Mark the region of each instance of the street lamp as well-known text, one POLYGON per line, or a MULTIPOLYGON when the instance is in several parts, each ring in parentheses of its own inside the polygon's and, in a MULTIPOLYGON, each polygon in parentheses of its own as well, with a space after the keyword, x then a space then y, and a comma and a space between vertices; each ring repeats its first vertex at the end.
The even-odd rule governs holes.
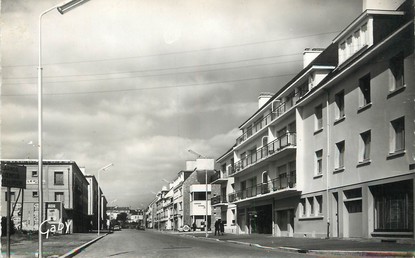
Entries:
POLYGON ((97 182, 98 186, 97 185, 98 191, 98 220, 98 228, 97 232, 98 236, 100 235, 100 231, 101 213, 101 192, 99 184, 100 180, 100 171, 104 171, 111 166, 113 166, 113 163, 111 163, 103 167, 98 170, 98 178, 97 182))
POLYGON ((63 5, 57 5, 53 7, 46 10, 39 15, 39 25, 38 38, 39 42, 38 49, 38 88, 38 145, 38 190, 39 197, 38 202, 39 207, 38 208, 38 222, 39 226, 38 235, 39 239, 38 244, 38 257, 42 257, 42 235, 40 226, 43 220, 43 161, 42 123, 42 86, 42 23, 42 19, 44 15, 50 12, 56 8, 61 14, 63 14, 87 1, 84 0, 73 0, 63 5))

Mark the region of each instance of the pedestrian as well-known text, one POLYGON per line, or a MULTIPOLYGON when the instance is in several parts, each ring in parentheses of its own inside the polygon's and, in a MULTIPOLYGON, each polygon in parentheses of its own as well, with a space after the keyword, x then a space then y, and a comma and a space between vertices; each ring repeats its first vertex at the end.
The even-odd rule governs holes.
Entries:
POLYGON ((217 232, 219 236, 220 234, 220 223, 221 219, 218 220, 217 219, 214 225, 215 229, 215 231, 214 235, 216 236, 217 232))
POLYGON ((195 230, 196 232, 196 223, 194 222, 192 226, 194 232, 195 230))
POLYGON ((220 221, 220 226, 219 224, 220 228, 220 232, 223 237, 224 233, 224 221, 220 221))

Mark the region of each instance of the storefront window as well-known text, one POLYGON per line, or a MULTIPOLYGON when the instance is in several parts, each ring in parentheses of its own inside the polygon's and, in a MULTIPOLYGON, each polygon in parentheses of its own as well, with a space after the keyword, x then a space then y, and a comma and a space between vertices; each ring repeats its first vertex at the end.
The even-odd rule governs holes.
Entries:
POLYGON ((375 202, 375 231, 394 232, 405 232, 413 230, 413 192, 412 181, 405 181, 403 182, 395 183, 378 186, 372 188, 375 202))

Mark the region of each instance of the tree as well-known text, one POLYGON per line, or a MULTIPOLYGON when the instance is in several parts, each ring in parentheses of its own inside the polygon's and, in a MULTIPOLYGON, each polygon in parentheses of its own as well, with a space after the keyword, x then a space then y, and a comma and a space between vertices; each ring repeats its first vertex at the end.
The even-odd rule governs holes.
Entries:
POLYGON ((117 215, 117 221, 121 221, 123 225, 127 220, 128 216, 127 213, 123 212, 117 215))

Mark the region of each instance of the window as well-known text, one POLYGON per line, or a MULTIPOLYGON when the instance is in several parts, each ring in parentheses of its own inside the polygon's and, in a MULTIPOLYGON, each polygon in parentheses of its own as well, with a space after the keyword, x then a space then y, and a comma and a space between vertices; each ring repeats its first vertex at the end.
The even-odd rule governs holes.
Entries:
POLYGON ((412 179, 407 181, 403 181, 382 185, 371 187, 374 199, 375 217, 375 232, 412 232, 413 228, 413 186, 412 179))
POLYGON ((295 91, 292 91, 286 98, 286 108, 287 110, 293 106, 294 105, 294 101, 295 91))
POLYGON ((193 195, 193 200, 195 201, 206 200, 206 193, 204 192, 194 192, 193 195))
POLYGON ((317 210, 318 214, 322 214, 323 212, 323 199, 321 195, 319 196, 317 196, 315 197, 317 205, 318 205, 317 210))
POLYGON ((300 98, 304 96, 308 91, 308 85, 309 84, 305 83, 303 84, 299 87, 297 88, 297 92, 298 98, 300 98))
MULTIPOLYGON (((15 201, 15 192, 10 192, 10 201, 13 202, 15 201)), ((8 201, 8 194, 6 191, 5 196, 5 201, 8 201)))
POLYGON ((336 167, 337 169, 344 168, 344 163, 345 145, 345 141, 342 141, 336 144, 337 150, 336 156, 337 154, 336 163, 336 167))
POLYGON ((300 207, 301 205, 300 209, 301 211, 301 216, 304 217, 307 215, 306 202, 304 198, 300 200, 300 207))
POLYGON ((62 192, 55 192, 55 201, 62 202, 64 202, 64 193, 62 192))
POLYGON ((296 175, 296 161, 293 161, 289 163, 289 170, 290 182, 295 183, 296 175))
POLYGON ((369 74, 359 79, 360 98, 359 103, 361 108, 371 103, 371 98, 370 83, 371 79, 370 74, 369 74))
POLYGON ((361 30, 361 43, 360 43, 362 47, 368 45, 369 41, 369 35, 367 31, 368 30, 368 26, 366 22, 365 24, 362 25, 361 30))
POLYGON ((32 177, 38 177, 38 171, 32 171, 32 177))
POLYGON ((315 152, 315 161, 316 159, 315 166, 315 174, 317 175, 321 175, 322 173, 323 163, 322 165, 323 161, 322 163, 323 150, 320 150, 315 152))
POLYGON ((339 62, 343 62, 346 58, 347 54, 346 56, 346 43, 344 42, 343 41, 340 45, 340 58, 339 62))
POLYGON ((264 184, 268 182, 268 172, 266 171, 265 170, 262 174, 262 183, 264 184))
POLYGON ((361 48, 360 37, 360 29, 356 31, 355 31, 353 35, 354 39, 353 37, 353 45, 354 53, 355 53, 361 48))
POLYGON ((32 193, 32 197, 35 198, 39 197, 38 196, 38 191, 33 191, 32 193))
POLYGON ((360 148, 360 156, 359 161, 361 161, 361 162, 370 160, 370 154, 371 136, 371 132, 370 130, 360 134, 361 141, 360 148))
POLYGON ((345 116, 344 107, 344 91, 342 91, 338 93, 335 95, 336 111, 335 113, 336 115, 336 120, 338 120, 344 117, 345 116))
POLYGON ((391 76, 390 91, 394 91, 404 87, 404 61, 403 54, 401 53, 396 56, 390 60, 390 66, 391 76))
POLYGON ((314 215, 314 201, 313 197, 309 197, 307 198, 310 209, 310 211, 309 211, 311 216, 314 215))
POLYGON ((352 42, 352 36, 351 36, 347 38, 346 42, 346 46, 347 56, 350 57, 354 52, 352 42))
POLYGON ((315 131, 317 131, 323 128, 323 124, 322 117, 323 114, 322 105, 320 105, 315 108, 315 131))
POLYGON ((55 171, 54 174, 54 184, 57 185, 64 185, 64 183, 63 172, 61 171, 55 171))
POLYGON ((406 118, 403 117, 396 119, 391 122, 391 141, 390 152, 393 153, 405 150, 405 119, 406 118))
POLYGON ((313 88, 315 85, 314 86, 315 80, 315 73, 311 73, 308 78, 309 80, 308 79, 309 83, 309 88, 313 88))

